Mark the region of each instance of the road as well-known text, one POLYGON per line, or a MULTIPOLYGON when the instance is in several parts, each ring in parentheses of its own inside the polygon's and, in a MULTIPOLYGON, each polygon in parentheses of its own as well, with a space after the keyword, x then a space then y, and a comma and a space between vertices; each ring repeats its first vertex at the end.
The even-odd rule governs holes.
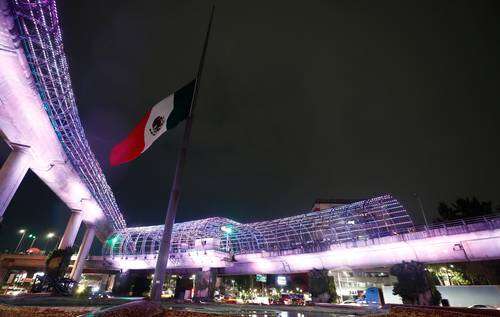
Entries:
POLYGON ((376 313, 383 313, 383 310, 373 310, 366 308, 331 308, 312 306, 269 306, 226 304, 209 303, 203 304, 185 304, 170 303, 164 302, 163 306, 171 309, 227 315, 233 315, 254 317, 328 317, 340 317, 361 316, 376 313))

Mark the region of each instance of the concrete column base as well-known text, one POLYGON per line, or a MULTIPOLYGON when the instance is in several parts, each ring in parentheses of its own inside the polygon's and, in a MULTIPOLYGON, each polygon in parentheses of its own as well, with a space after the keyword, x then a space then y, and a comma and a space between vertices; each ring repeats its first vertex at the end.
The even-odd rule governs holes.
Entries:
POLYGON ((70 277, 74 280, 78 282, 81 277, 85 263, 87 257, 93 241, 95 234, 95 227, 92 225, 88 225, 84 235, 83 240, 80 246, 79 251, 72 270, 70 277))

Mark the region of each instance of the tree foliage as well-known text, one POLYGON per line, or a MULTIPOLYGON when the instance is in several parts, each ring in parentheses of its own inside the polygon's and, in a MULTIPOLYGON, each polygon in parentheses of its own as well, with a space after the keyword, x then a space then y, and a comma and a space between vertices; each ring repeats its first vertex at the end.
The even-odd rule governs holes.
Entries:
POLYGON ((459 198, 454 202, 448 205, 448 204, 444 202, 440 202, 438 206, 439 219, 437 220, 444 221, 448 221, 460 219, 470 217, 474 217, 488 215, 493 213, 492 202, 490 201, 480 201, 474 196, 471 198, 468 197, 464 198, 459 198))
POLYGON ((464 266, 457 264, 451 266, 440 264, 427 264, 426 266, 428 271, 432 276, 435 280, 436 284, 443 285, 468 285, 472 284, 471 280, 468 277, 464 271, 464 266))
POLYGON ((431 273, 437 280, 439 284, 444 285, 449 281, 453 285, 496 285, 500 284, 500 260, 491 260, 489 261, 477 261, 471 262, 453 263, 452 265, 436 264, 428 264, 426 266, 431 273))
POLYGON ((132 277, 131 289, 132 295, 133 296, 147 296, 147 295, 150 291, 152 278, 149 276, 139 275, 141 276, 136 276, 132 277))
POLYGON ((328 276, 328 270, 324 269, 314 269, 308 273, 309 281, 309 289, 314 300, 318 302, 324 302, 335 301, 337 297, 335 282, 333 276, 328 276))
POLYGON ((394 265, 390 271, 391 274, 397 277, 398 281, 394 284, 393 294, 401 297, 404 304, 417 305, 439 305, 441 298, 441 294, 436 289, 434 281, 428 271, 426 271, 424 264, 416 261, 406 262, 404 261, 400 264, 394 265))

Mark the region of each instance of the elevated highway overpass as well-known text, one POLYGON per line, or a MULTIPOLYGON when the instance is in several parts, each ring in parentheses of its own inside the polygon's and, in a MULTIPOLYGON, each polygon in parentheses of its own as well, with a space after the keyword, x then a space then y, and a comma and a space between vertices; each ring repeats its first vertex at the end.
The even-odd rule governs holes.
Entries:
MULTIPOLYGON (((95 235, 102 241, 115 230, 125 228, 126 224, 104 175, 86 139, 79 117, 69 75, 68 65, 65 57, 55 1, 7 0, 0 0, 0 134, 4 141, 11 147, 12 151, 0 170, 0 219, 2 218, 13 196, 27 171, 31 170, 67 205, 71 217, 58 247, 63 248, 72 246, 82 222, 86 224, 86 234, 79 253, 81 256, 78 261, 82 263, 95 235)), ((78 278, 80 273, 74 272, 74 277, 78 278)))

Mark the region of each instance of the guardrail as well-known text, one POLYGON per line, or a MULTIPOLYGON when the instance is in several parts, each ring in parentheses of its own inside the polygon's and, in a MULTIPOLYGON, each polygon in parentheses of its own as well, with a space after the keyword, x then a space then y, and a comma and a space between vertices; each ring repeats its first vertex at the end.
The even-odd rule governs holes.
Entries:
POLYGON ((277 250, 261 252, 271 257, 289 255, 319 252, 323 252, 339 248, 357 248, 385 244, 393 242, 417 240, 421 239, 474 232, 500 229, 500 215, 489 215, 487 216, 461 219, 447 222, 437 223, 428 226, 422 225, 414 226, 402 232, 396 232, 392 235, 362 240, 354 240, 350 242, 343 242, 335 244, 317 243, 313 243, 308 246, 304 246, 290 250, 277 250))

